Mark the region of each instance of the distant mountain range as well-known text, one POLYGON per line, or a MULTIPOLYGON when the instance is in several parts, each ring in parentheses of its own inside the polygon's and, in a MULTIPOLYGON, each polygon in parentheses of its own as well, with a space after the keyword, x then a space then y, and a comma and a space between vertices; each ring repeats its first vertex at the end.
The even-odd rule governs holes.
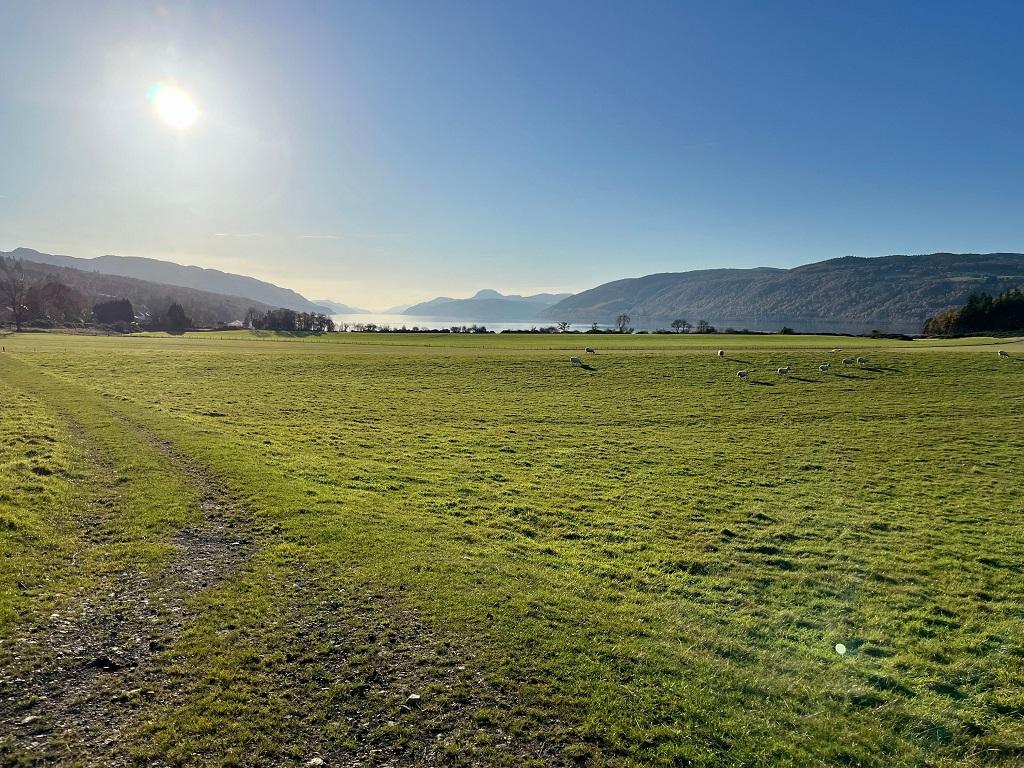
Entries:
MULTIPOLYGON (((505 295, 487 288, 468 298, 440 297, 414 305, 391 307, 388 313, 464 322, 588 323, 611 324, 620 313, 629 314, 631 325, 642 328, 667 327, 676 318, 696 324, 703 319, 721 329, 777 330, 785 325, 800 331, 866 332, 872 329, 917 334, 926 319, 949 308, 961 306, 972 292, 1001 293, 1009 288, 1024 286, 1024 253, 966 254, 936 253, 925 255, 897 255, 874 258, 844 257, 791 268, 717 269, 655 274, 613 281, 576 294, 505 295)), ((5 255, 22 259, 39 276, 48 272, 91 299, 129 298, 140 312, 163 311, 170 301, 179 301, 200 324, 241 320, 250 305, 262 310, 274 307, 331 314, 364 314, 368 311, 330 300, 314 302, 291 290, 249 277, 147 258, 108 256, 90 259, 47 254, 21 247, 5 255)))
POLYGON ((368 314, 369 310, 363 309, 324 299, 313 300, 313 304, 329 309, 331 314, 368 314))
POLYGON ((539 321, 544 318, 544 311, 572 295, 567 293, 553 294, 545 293, 528 296, 512 295, 505 295, 490 289, 479 290, 472 298, 458 299, 447 297, 440 297, 408 307, 401 313, 406 315, 427 317, 445 320, 463 320, 481 322, 528 322, 539 321))
POLYGON ((6 255, 36 263, 131 278, 249 299, 271 307, 280 307, 306 312, 333 313, 330 309, 310 301, 296 292, 251 277, 148 258, 107 255, 95 258, 82 258, 42 253, 29 248, 18 248, 6 255))
POLYGON ((969 254, 936 253, 927 255, 896 255, 874 258, 844 257, 792 268, 717 269, 655 274, 609 282, 569 297, 543 311, 543 316, 552 321, 612 323, 619 314, 626 313, 634 326, 667 325, 674 319, 685 319, 694 324, 703 319, 720 328, 776 330, 785 324, 799 330, 862 332, 876 328, 885 331, 918 333, 927 318, 943 310, 962 305, 973 291, 996 293, 1024 284, 1024 253, 969 254))

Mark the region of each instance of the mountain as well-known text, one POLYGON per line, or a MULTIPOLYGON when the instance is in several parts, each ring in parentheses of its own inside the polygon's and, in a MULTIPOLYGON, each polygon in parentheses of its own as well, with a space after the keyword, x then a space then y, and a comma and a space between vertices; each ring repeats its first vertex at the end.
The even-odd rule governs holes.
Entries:
POLYGON ((306 312, 331 313, 328 308, 315 304, 294 291, 246 276, 149 258, 106 255, 95 258, 82 258, 41 253, 30 248, 18 248, 7 255, 33 262, 143 280, 244 298, 273 307, 281 307, 306 312))
POLYGON ((388 308, 384 310, 383 314, 399 314, 410 308, 413 305, 407 304, 400 304, 388 308))
POLYGON ((963 304, 974 290, 995 294, 1024 283, 1024 253, 971 254, 936 253, 927 255, 896 255, 874 258, 844 257, 791 268, 718 269, 655 274, 609 282, 570 297, 542 312, 547 319, 575 322, 611 323, 622 312, 630 315, 633 326, 667 326, 673 319, 706 320, 716 326, 775 331, 785 324, 800 330, 862 332, 877 328, 885 331, 919 333, 924 320, 940 311, 963 304))
POLYGON ((313 300, 313 303, 319 306, 330 310, 329 314, 368 314, 369 310, 359 308, 336 302, 329 300, 313 300))
POLYGON ((479 322, 530 322, 542 320, 544 311, 564 299, 568 298, 572 294, 538 294, 529 296, 505 295, 490 289, 482 289, 471 298, 457 299, 449 297, 440 297, 408 307, 401 314, 448 320, 463 320, 479 322))
POLYGON ((80 321, 86 319, 94 303, 116 299, 129 299, 137 316, 163 315, 172 303, 178 302, 199 327, 209 327, 244 320, 247 311, 251 306, 263 312, 274 307, 249 299, 131 278, 23 260, 24 269, 31 282, 41 286, 58 282, 71 289, 64 303, 63 321, 80 321))

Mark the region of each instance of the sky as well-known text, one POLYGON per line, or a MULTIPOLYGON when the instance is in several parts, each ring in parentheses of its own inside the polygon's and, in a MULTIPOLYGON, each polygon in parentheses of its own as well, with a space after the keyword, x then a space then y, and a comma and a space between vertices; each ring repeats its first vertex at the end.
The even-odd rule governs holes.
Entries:
POLYGON ((1024 58, 1024 2, 794 2, 414 1, 193 2, 0 0, 0 251, 22 246, 75 256, 146 256, 248 274, 321 298, 377 309, 443 295, 464 296, 486 287, 514 293, 581 290, 606 281, 657 272, 720 267, 789 266, 846 255, 875 256, 893 253, 1024 251, 1024 58), (191 100, 199 114, 188 128, 162 120, 153 97, 157 83, 191 100))

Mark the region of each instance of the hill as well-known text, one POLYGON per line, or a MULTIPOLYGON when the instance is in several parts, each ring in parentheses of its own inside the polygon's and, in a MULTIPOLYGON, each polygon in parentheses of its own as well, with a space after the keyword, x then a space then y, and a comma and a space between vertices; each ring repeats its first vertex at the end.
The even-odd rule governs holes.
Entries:
POLYGON ((1024 284, 1024 253, 969 254, 936 253, 927 255, 896 255, 874 258, 844 257, 792 268, 719 269, 657 274, 609 282, 570 297, 544 311, 544 317, 559 321, 611 323, 620 312, 629 314, 634 325, 666 325, 674 319, 707 320, 715 326, 771 330, 787 325, 803 330, 862 332, 876 328, 896 332, 919 332, 926 318, 964 303, 972 292, 998 293, 1024 284))
POLYGON ((148 258, 108 255, 95 258, 82 258, 42 253, 29 248, 18 248, 6 255, 36 263, 138 279, 166 285, 188 288, 224 295, 240 297, 272 307, 280 307, 306 312, 331 313, 328 308, 315 304, 294 291, 247 276, 148 258))
POLYGON ((316 305, 330 310, 329 314, 368 314, 369 310, 364 309, 325 299, 313 300, 316 305))
POLYGON ((542 293, 528 296, 514 295, 505 295, 490 289, 479 290, 472 298, 458 299, 447 297, 440 297, 414 305, 404 310, 402 314, 450 320, 469 320, 483 322, 530 322, 544 319, 544 311, 572 295, 567 293, 559 294, 542 293))
POLYGON ((70 300, 73 307, 61 321, 75 321, 84 319, 94 303, 115 299, 129 299, 137 315, 163 314, 173 302, 178 302, 199 327, 214 326, 243 320, 250 306, 264 312, 273 307, 247 298, 232 296, 131 278, 23 260, 23 265, 29 279, 35 284, 59 283, 71 289, 70 300))

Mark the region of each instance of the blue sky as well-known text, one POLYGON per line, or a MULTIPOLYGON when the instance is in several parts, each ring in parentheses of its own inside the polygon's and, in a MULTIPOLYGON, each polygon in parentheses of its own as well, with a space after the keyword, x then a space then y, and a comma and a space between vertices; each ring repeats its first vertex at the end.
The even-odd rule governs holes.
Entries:
POLYGON ((73 255, 143 255, 252 274, 306 293, 373 307, 490 287, 509 292, 583 289, 608 280, 654 272, 726 266, 787 266, 839 256, 912 252, 1024 250, 1024 102, 1021 98, 1024 3, 716 2, 301 2, 73 3, 0 0, 0 250, 22 245, 73 255), (146 94, 155 82, 171 82, 191 96, 202 114, 192 127, 179 130, 157 119, 146 94))

